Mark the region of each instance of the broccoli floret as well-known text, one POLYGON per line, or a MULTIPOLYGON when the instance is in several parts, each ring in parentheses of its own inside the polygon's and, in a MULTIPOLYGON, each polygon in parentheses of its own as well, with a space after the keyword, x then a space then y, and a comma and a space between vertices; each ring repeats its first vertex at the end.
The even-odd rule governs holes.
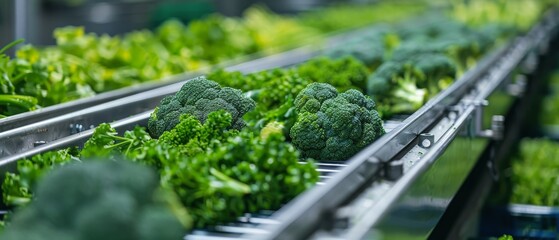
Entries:
POLYGON ((224 110, 230 113, 233 119, 232 128, 239 129, 244 126, 244 122, 242 118, 244 114, 255 108, 255 102, 251 99, 244 96, 240 90, 227 87, 222 87, 216 82, 200 77, 185 83, 180 90, 175 95, 166 97, 161 102, 150 118, 148 124, 148 128, 151 134, 155 137, 159 137, 166 131, 171 129, 180 122, 180 115, 185 114, 189 114, 194 116, 203 123, 211 112, 219 110, 224 110))
POLYGON ((312 82, 319 82, 331 84, 337 89, 344 91, 350 89, 355 89, 362 90, 365 88, 368 70, 361 62, 352 57, 346 57, 335 60, 333 60, 326 57, 319 57, 305 63, 298 67, 297 71, 302 78, 307 78, 312 82))
POLYGON ((156 201, 156 192, 158 184, 156 176, 149 168, 122 161, 109 161, 92 160, 82 163, 69 164, 58 168, 47 174, 38 184, 35 197, 31 204, 24 209, 15 213, 13 220, 2 234, 2 239, 73 239, 152 239, 139 228, 145 224, 148 215, 150 223, 158 226, 167 225, 166 230, 173 230, 161 235, 159 239, 178 239, 182 237, 184 228, 189 226, 183 226, 174 211, 160 201, 156 201), (40 233, 42 238, 37 237, 40 233))
POLYGON ((152 240, 167 239, 171 239, 175 238, 184 234, 183 227, 177 222, 175 217, 163 208, 158 206, 146 208, 139 217, 138 229, 139 233, 139 240, 152 240))
POLYGON ((218 110, 218 111, 210 113, 204 124, 203 124, 195 117, 186 113, 180 117, 180 123, 178 124, 172 129, 163 133, 159 139, 160 142, 168 144, 171 146, 178 146, 182 147, 185 154, 191 156, 204 151, 238 133, 238 131, 234 129, 230 129, 232 120, 231 114, 224 110, 218 110))
POLYGON ((278 124, 282 125, 282 130, 283 134, 286 139, 290 140, 289 131, 297 119, 297 116, 294 105, 294 99, 296 96, 288 98, 282 105, 275 109, 268 111, 264 112, 254 111, 248 114, 247 113, 248 125, 257 130, 262 130, 267 125, 274 122, 278 124))
POLYGON ((385 133, 380 116, 375 109, 375 103, 372 99, 353 89, 340 94, 332 85, 321 83, 313 83, 308 86, 296 97, 295 104, 298 115, 297 121, 291 129, 290 134, 293 144, 302 152, 302 156, 321 160, 345 160, 350 157, 385 133))
MULTIPOLYGON (((299 92, 307 85, 313 81, 313 79, 306 76, 301 75, 294 70, 288 70, 274 69, 276 70, 263 72, 258 74, 265 76, 263 85, 258 97, 259 110, 264 111, 269 111, 279 107, 290 99, 294 99, 299 92)), ((250 77, 254 79, 254 75, 250 77)))
POLYGON ((146 198, 151 197, 157 185, 157 182, 154 174, 148 169, 124 162, 105 161, 101 162, 92 160, 91 162, 69 165, 54 170, 39 182, 36 193, 36 201, 33 203, 40 212, 39 214, 50 220, 53 225, 57 227, 75 227, 77 217, 91 204, 96 202, 103 193, 112 189, 125 192, 131 196, 140 207, 139 203, 144 203, 146 198))
POLYGON ((422 74, 419 70, 408 65, 396 62, 387 62, 382 65, 379 68, 375 73, 370 75, 368 81, 368 94, 374 97, 381 105, 378 109, 383 117, 388 117, 394 114, 401 113, 407 113, 415 111, 422 106, 425 101, 427 91, 422 88, 418 88, 417 84, 422 78, 422 74))
POLYGON ((384 60, 387 54, 391 52, 400 43, 400 39, 391 26, 383 25, 376 25, 374 28, 355 36, 344 42, 325 51, 325 55, 337 59, 350 56, 357 59, 366 65, 369 69, 374 70, 380 66, 384 60))
POLYGON ((409 59, 408 63, 420 72, 422 76, 420 81, 418 81, 418 87, 427 89, 429 91, 429 95, 432 96, 436 94, 447 87, 452 83, 456 76, 457 72, 457 68, 453 61, 449 58, 444 55, 440 54, 426 54, 422 55, 419 55, 413 58, 409 59))
POLYGON ((479 31, 475 31, 459 24, 442 24, 440 29, 426 29, 422 32, 416 33, 414 37, 405 42, 395 49, 390 60, 400 62, 405 62, 417 55, 430 54, 443 54, 452 59, 452 60, 457 67, 459 72, 463 72, 474 64, 477 59, 481 57, 484 52, 490 48, 493 44, 492 40, 485 34, 479 31), (429 33, 429 30, 436 30, 432 33, 429 33))
POLYGON ((277 134, 282 134, 283 136, 284 129, 285 127, 283 123, 275 121, 271 121, 273 122, 269 122, 265 127, 264 126, 260 132, 260 137, 264 140, 266 140, 270 135, 277 134))
POLYGON ((136 207, 141 207, 136 205, 135 199, 129 194, 125 192, 107 191, 87 208, 82 210, 76 219, 76 229, 80 236, 80 239, 87 240, 107 239, 108 240, 131 240, 135 239, 135 230, 136 207))

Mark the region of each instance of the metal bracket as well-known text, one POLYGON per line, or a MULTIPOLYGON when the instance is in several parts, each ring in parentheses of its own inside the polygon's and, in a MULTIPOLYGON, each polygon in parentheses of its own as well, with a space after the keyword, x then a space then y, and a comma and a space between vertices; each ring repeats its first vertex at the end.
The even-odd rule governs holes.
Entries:
POLYGON ((506 90, 510 95, 517 97, 521 97, 524 93, 527 83, 527 77, 524 75, 520 74, 515 77, 515 83, 510 83, 512 84, 507 85, 506 90))
POLYGON ((36 141, 33 143, 33 147, 37 147, 43 145, 47 143, 46 141, 38 140, 40 141, 36 141))
POLYGON ((385 175, 388 180, 392 180, 393 181, 399 179, 403 174, 404 169, 403 165, 403 160, 401 159, 397 160, 394 160, 388 163, 385 167, 385 175))
POLYGON ((492 116, 491 129, 483 129, 483 107, 488 105, 488 100, 482 100, 480 101, 472 101, 468 103, 471 104, 475 107, 474 114, 474 136, 479 137, 488 138, 496 140, 501 140, 503 136, 504 128, 504 116, 500 115, 496 115, 492 116))
POLYGON ((427 149, 434 145, 435 143, 435 139, 433 134, 429 133, 423 133, 419 135, 419 140, 418 145, 423 148, 427 149))
POLYGON ((520 66, 523 73, 527 73, 528 74, 533 73, 533 72, 536 68, 538 64, 538 55, 536 51, 533 50, 529 52, 525 58, 522 62, 520 66))
POLYGON ((76 134, 81 132, 85 130, 86 130, 84 126, 81 124, 77 124, 77 123, 75 124, 73 123, 69 125, 69 126, 71 133, 72 134, 76 134))
POLYGON ((544 36, 544 37, 541 42, 539 46, 538 45, 538 50, 540 55, 544 55, 547 54, 548 50, 549 50, 550 40, 549 38, 544 36))
POLYGON ((332 229, 345 229, 349 228, 350 224, 350 220, 353 213, 351 207, 346 206, 340 208, 335 211, 334 216, 334 220, 332 224, 332 229))

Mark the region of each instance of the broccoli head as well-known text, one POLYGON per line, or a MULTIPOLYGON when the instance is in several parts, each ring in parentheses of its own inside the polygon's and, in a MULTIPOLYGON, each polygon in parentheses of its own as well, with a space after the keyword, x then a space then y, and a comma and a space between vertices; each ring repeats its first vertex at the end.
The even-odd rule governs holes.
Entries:
POLYGON ((195 117, 203 123, 210 113, 219 110, 224 110, 230 113, 233 119, 232 124, 232 128, 239 129, 244 126, 243 115, 255 108, 255 103, 252 99, 245 97, 240 90, 227 87, 222 87, 216 82, 200 77, 185 83, 179 91, 174 96, 168 96, 161 100, 159 105, 152 114, 148 122, 148 128, 151 134, 155 137, 159 137, 166 131, 171 129, 180 122, 180 116, 184 114, 189 114, 195 117))
POLYGON ((427 91, 423 88, 419 88, 418 84, 422 79, 424 75, 420 70, 409 65, 391 61, 382 64, 377 71, 369 76, 367 84, 368 94, 374 97, 377 101, 381 103, 379 110, 384 117, 399 113, 407 113, 415 111, 422 106, 425 101, 427 91))
POLYGON ((337 59, 349 56, 353 57, 362 62, 368 66, 374 69, 380 65, 384 59, 384 55, 385 49, 381 42, 371 42, 360 39, 356 40, 350 41, 340 46, 334 47, 329 49, 325 51, 325 55, 334 59, 337 59))
POLYGON ((457 74, 457 67, 453 61, 448 57, 442 54, 426 54, 420 55, 410 59, 410 63, 415 69, 421 73, 421 79, 418 83, 418 87, 427 89, 430 95, 434 95, 449 86, 454 80, 457 74))
POLYGON ((35 198, 27 207, 15 213, 13 220, 7 227, 0 238, 5 239, 75 239, 79 240, 98 239, 153 239, 152 233, 147 233, 141 229, 147 221, 158 226, 167 226, 158 230, 166 232, 158 239, 178 239, 182 237, 185 231, 184 222, 190 222, 179 220, 184 217, 181 208, 179 215, 177 210, 169 207, 169 203, 176 201, 175 199, 163 200, 157 197, 162 194, 158 191, 158 180, 156 176, 149 168, 122 161, 101 161, 97 160, 65 165, 56 169, 49 173, 38 183, 35 198), (34 235, 45 237, 39 238, 34 235))
POLYGON ((323 83, 312 83, 299 93, 295 101, 295 105, 298 116, 296 121, 290 132, 293 144, 300 150, 303 156, 320 160, 345 160, 350 157, 385 133, 380 116, 375 109, 375 103, 372 99, 353 89, 339 94, 333 86, 323 83))
POLYGON ((332 85, 341 91, 344 91, 350 89, 356 89, 363 90, 365 87, 367 79, 368 71, 367 67, 360 61, 350 56, 346 56, 339 59, 333 60, 326 57, 319 57, 309 61, 299 66, 297 70, 300 76, 304 78, 308 78, 311 82, 318 82, 327 83, 332 85))
POLYGON ((327 49, 324 54, 334 59, 338 59, 344 57, 351 56, 362 62, 368 67, 373 70, 379 67, 385 59, 385 55, 393 51, 394 48, 400 44, 400 38, 390 27, 379 25, 374 28, 362 33, 362 35, 352 37, 352 38, 342 44, 327 49))

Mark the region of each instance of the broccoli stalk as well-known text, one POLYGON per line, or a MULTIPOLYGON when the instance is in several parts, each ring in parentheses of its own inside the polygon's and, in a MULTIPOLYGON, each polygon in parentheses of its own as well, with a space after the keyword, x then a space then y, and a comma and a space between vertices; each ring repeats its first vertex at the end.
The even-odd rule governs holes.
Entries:
POLYGON ((418 84, 422 79, 423 73, 414 67, 396 62, 386 62, 373 74, 369 76, 368 83, 368 93, 374 97, 377 101, 381 103, 378 109, 383 117, 388 117, 394 114, 413 112, 421 107, 425 101, 427 94, 427 89, 419 88, 418 84))
POLYGON ((396 89, 392 92, 393 96, 389 101, 390 103, 390 111, 398 113, 407 112, 412 112, 418 109, 422 106, 425 101, 427 91, 424 89, 419 89, 414 82, 408 79, 404 78, 405 79, 398 79, 396 89))

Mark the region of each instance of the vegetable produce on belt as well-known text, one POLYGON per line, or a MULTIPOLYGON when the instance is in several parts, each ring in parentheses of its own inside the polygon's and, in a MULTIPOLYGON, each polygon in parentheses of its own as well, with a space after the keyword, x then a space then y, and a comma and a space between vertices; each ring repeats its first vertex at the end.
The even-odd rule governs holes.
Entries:
MULTIPOLYGON (((50 155, 52 159, 48 166, 32 165, 28 167, 31 171, 44 173, 72 162, 80 163, 90 161, 83 155, 102 155, 110 159, 119 159, 122 154, 129 160, 150 166, 158 171, 161 186, 174 190, 192 217, 194 226, 202 227, 232 220, 246 212, 252 212, 265 209, 274 210, 314 184, 318 179, 318 173, 310 160, 303 164, 299 163, 299 154, 293 146, 285 141, 281 132, 268 134, 265 138, 247 129, 240 131, 222 129, 231 124, 231 115, 223 110, 209 114, 205 124, 201 124, 198 119, 190 115, 183 115, 179 124, 169 132, 165 132, 160 140, 150 139, 145 131, 137 129, 125 133, 123 137, 116 136, 116 131, 107 124, 98 127, 81 152, 71 156, 64 154, 45 153, 34 157, 42 160, 50 155), (190 130, 188 138, 178 135, 190 130), (187 129, 192 126, 196 129, 187 129)), ((25 206, 33 197, 35 186, 43 180, 31 174, 13 174, 3 182, 4 200, 11 199, 10 205, 25 206), (28 200, 12 201, 17 198, 28 200)), ((33 159, 24 161, 34 163, 33 159)))
POLYGON ((222 87, 216 82, 200 77, 195 79, 187 81, 175 95, 164 97, 151 115, 148 123, 148 127, 152 136, 159 137, 164 132, 173 128, 179 121, 179 117, 184 114, 189 114, 194 116, 199 120, 203 122, 211 112, 223 109, 229 112, 233 119, 232 128, 241 129, 244 125, 242 118, 244 114, 254 109, 255 105, 253 100, 243 95, 241 90, 227 87, 222 87))
MULTIPOLYGON (((147 123, 149 132, 139 126, 121 136, 108 124, 100 124, 81 150, 73 148, 44 153, 18 162, 18 173, 7 173, 2 185, 4 204, 23 207, 22 213, 33 210, 44 175, 53 169, 79 165, 95 156, 116 161, 121 158, 148 166, 157 171, 160 185, 174 192, 192 218, 192 227, 205 227, 232 220, 246 212, 277 209, 318 181, 318 175, 313 160, 346 160, 384 134, 381 117, 412 112, 423 105, 427 99, 445 88, 499 42, 493 39, 505 39, 511 32, 510 28, 500 25, 477 29, 439 17, 388 26, 381 26, 356 37, 353 44, 343 44, 325 53, 330 58, 320 57, 287 69, 277 69, 244 75, 238 72, 215 71, 207 77, 188 81, 175 95, 164 98, 147 123), (365 90, 370 96, 362 95, 365 90)), ((39 50, 26 46, 19 51, 17 59, 0 58, 0 68, 10 70, 8 77, 3 74, 1 90, 7 95, 17 97, 21 76, 38 78, 28 89, 31 97, 56 102, 56 96, 42 89, 52 86, 44 82, 57 82, 61 86, 53 90, 87 94, 188 70, 281 43, 273 35, 293 26, 294 21, 252 10, 243 21, 216 17, 184 27, 179 22, 169 22, 154 33, 145 31, 132 33, 121 38, 86 34, 78 28, 68 28, 56 31, 59 47, 39 50), (225 46, 222 53, 215 49, 205 51, 207 43, 225 46), (259 32, 262 22, 269 23, 265 31, 259 32), (60 58, 67 59, 64 63, 51 67, 60 58), (248 33, 257 40, 234 34, 248 33), (34 72, 42 67, 48 72, 34 72), (132 51, 140 47, 146 51, 132 51), (24 69, 20 73, 12 69, 24 69)), ((299 31, 288 32, 296 35, 309 30, 303 26, 299 31)), ((339 28, 326 22, 324 29, 339 28)), ((2 111, 14 111, 12 104, 2 111)), ((164 218, 157 212, 152 214, 159 219, 164 218)))
POLYGON ((295 107, 298 114, 297 120, 289 132, 295 146, 301 150, 303 156, 321 160, 344 160, 349 158, 385 133, 380 116, 375 109, 375 102, 357 90, 352 89, 339 94, 336 89, 327 83, 312 83, 300 92, 295 101, 295 107))
POLYGON ((251 54, 269 54, 309 43, 319 43, 325 33, 380 21, 396 21, 424 9, 424 4, 394 7, 389 3, 384 3, 381 10, 374 5, 360 8, 360 15, 369 16, 355 21, 353 8, 336 11, 337 7, 292 17, 276 15, 262 7, 257 6, 247 9, 242 18, 229 18, 218 15, 212 15, 200 20, 190 22, 187 26, 176 20, 169 20, 153 31, 141 30, 128 33, 118 36, 98 35, 94 33, 86 33, 84 27, 67 27, 56 29, 53 34, 57 44, 54 46, 42 47, 27 45, 20 48, 16 53, 16 58, 10 59, 0 50, 0 118, 39 108, 49 106, 148 81, 159 80, 173 75, 195 70, 199 70, 224 61, 234 59, 251 54), (316 24, 316 19, 320 19, 324 16, 337 16, 321 24, 316 24), (383 14, 365 13, 364 9, 383 14), (394 14, 386 14, 387 10, 394 14))
POLYGON ((74 163, 56 169, 49 173, 37 184, 35 200, 25 208, 16 213, 5 231, 0 235, 1 239, 71 239, 75 240, 112 239, 118 240, 131 239, 151 240, 160 239, 164 240, 179 239, 184 236, 185 228, 190 228, 192 221, 187 211, 181 207, 175 195, 169 192, 158 188, 156 175, 148 168, 123 161, 107 161, 93 159, 83 163, 74 163))

